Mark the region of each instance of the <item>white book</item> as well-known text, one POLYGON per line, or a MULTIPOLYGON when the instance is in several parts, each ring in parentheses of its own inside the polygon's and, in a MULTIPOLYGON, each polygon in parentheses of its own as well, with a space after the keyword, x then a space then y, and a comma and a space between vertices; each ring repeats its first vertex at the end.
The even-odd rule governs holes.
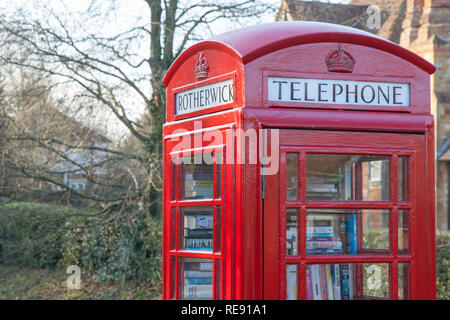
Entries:
POLYGON ((184 291, 185 295, 184 299, 212 299, 212 288, 213 288, 212 284, 200 284, 192 285, 185 283, 184 291))
POLYGON ((342 241, 307 241, 306 243, 306 247, 307 249, 324 248, 333 248, 338 249, 342 248, 342 241))
POLYGON ((341 292, 339 268, 339 264, 335 264, 333 265, 334 269, 334 294, 335 300, 341 300, 341 292))
POLYGON ((287 265, 286 268, 286 300, 297 300, 297 265, 287 265))
POLYGON ((307 233, 313 234, 314 233, 333 233, 333 227, 331 226, 329 227, 307 227, 307 233))

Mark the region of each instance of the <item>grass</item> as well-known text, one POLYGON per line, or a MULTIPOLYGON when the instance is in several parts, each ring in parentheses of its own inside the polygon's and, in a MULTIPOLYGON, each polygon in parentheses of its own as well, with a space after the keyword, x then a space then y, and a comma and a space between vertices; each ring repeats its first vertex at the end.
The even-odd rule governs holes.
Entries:
POLYGON ((148 300, 161 299, 161 287, 152 285, 134 280, 121 282, 115 282, 111 281, 99 282, 92 280, 92 275, 81 275, 81 289, 77 290, 71 290, 67 289, 67 279, 69 276, 64 269, 60 269, 52 270, 27 268, 0 264, 0 300, 148 300))

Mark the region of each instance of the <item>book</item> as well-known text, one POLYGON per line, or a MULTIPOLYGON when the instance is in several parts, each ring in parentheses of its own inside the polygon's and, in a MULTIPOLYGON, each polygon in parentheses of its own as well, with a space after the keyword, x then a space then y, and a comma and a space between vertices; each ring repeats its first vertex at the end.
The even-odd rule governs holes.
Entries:
POLYGON ((213 185, 213 180, 189 180, 185 181, 185 187, 212 187, 213 185))
POLYGON ((306 295, 307 300, 313 300, 313 288, 312 283, 311 270, 308 268, 306 271, 306 295))
POLYGON ((320 265, 319 266, 319 276, 320 280, 321 296, 322 299, 320 300, 326 300, 328 299, 327 290, 326 270, 326 265, 322 264, 320 265))
POLYGON ((329 248, 316 248, 314 249, 306 249, 306 254, 308 255, 312 255, 329 254, 343 254, 344 252, 342 248, 331 249, 329 248))
POLYGON ((184 298, 187 299, 212 299, 212 291, 213 287, 212 284, 198 284, 193 285, 187 284, 185 282, 184 291, 184 298))
POLYGON ((311 265, 310 268, 311 272, 312 288, 313 296, 313 300, 322 300, 321 286, 320 283, 319 265, 311 265))
POLYGON ((211 167, 211 172, 193 172, 185 173, 184 176, 184 180, 187 181, 193 181, 197 180, 204 181, 212 181, 213 179, 213 174, 212 169, 211 167))
POLYGON ((211 228, 195 228, 193 229, 185 228, 185 237, 190 238, 212 238, 213 236, 213 229, 211 228))
POLYGON ((306 192, 316 192, 320 193, 322 192, 326 193, 327 192, 331 192, 333 193, 338 191, 338 189, 337 188, 333 188, 315 187, 306 187, 306 192))
POLYGON ((338 192, 311 192, 307 191, 306 194, 306 196, 309 200, 309 198, 326 199, 339 199, 341 196, 342 195, 338 192))
POLYGON ((307 241, 330 241, 339 240, 337 239, 336 239, 332 236, 331 235, 327 236, 317 236, 309 234, 308 233, 306 237, 307 241))
POLYGON ((201 215, 193 213, 185 213, 184 218, 184 224, 185 228, 194 229, 212 229, 213 227, 213 215, 211 214, 205 215, 207 214, 201 214, 201 215))
POLYGON ((185 284, 191 285, 198 284, 212 284, 212 277, 185 277, 185 284))
POLYGON ((334 264, 331 268, 332 274, 332 278, 334 293, 334 299, 337 300, 341 300, 341 290, 340 281, 339 270, 339 266, 338 264, 334 264))
POLYGON ((213 243, 213 239, 211 238, 185 238, 184 249, 197 250, 212 250, 213 243))
POLYGON ((308 227, 307 225, 306 229, 306 233, 308 234, 325 233, 333 234, 333 228, 332 226, 326 227, 308 227))
POLYGON ((341 299, 344 300, 351 300, 350 290, 351 284, 350 275, 349 264, 341 264, 339 265, 339 269, 341 292, 341 299))
POLYGON ((189 271, 210 271, 212 272, 213 265, 212 262, 184 262, 184 270, 189 271))
POLYGON ((357 219, 356 214, 350 214, 347 220, 347 238, 348 248, 349 254, 357 254, 357 219))
POLYGON ((286 300, 297 300, 297 266, 295 265, 287 265, 286 270, 286 300))
POLYGON ((326 268, 326 276, 327 292, 327 296, 328 300, 334 300, 334 289, 332 275, 331 271, 332 269, 332 265, 329 264, 325 266, 326 268))
POLYGON ((342 242, 340 241, 307 241, 306 244, 306 248, 309 249, 321 248, 334 249, 341 249, 342 247, 342 242))
POLYGON ((203 277, 207 278, 211 277, 212 279, 213 274, 212 272, 206 271, 185 271, 185 277, 188 278, 199 278, 203 277))
POLYGON ((317 184, 337 184, 341 182, 342 180, 342 178, 338 176, 336 177, 306 177, 306 181, 308 185, 310 183, 317 184))

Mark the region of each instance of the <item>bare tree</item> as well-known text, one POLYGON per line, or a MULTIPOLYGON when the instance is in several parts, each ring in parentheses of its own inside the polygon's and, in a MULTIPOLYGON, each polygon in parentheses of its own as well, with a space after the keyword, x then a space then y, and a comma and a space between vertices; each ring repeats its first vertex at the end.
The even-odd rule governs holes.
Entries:
MULTIPOLYGON (((163 76, 176 57, 192 42, 209 37, 214 31, 214 24, 226 21, 228 26, 234 27, 245 21, 252 21, 263 13, 276 8, 256 0, 212 1, 208 0, 181 1, 177 0, 144 0, 139 3, 143 11, 132 20, 118 15, 119 2, 93 0, 80 11, 72 11, 63 0, 58 9, 45 1, 26 2, 26 7, 19 7, 11 14, 0 17, 1 62, 5 66, 20 68, 30 74, 37 74, 46 81, 45 89, 48 101, 44 103, 53 115, 58 111, 59 116, 46 124, 52 129, 52 122, 71 122, 60 115, 67 113, 78 119, 78 115, 90 116, 92 109, 112 115, 129 136, 122 144, 116 143, 108 145, 88 144, 84 138, 78 140, 69 135, 62 135, 57 130, 31 130, 25 118, 31 114, 27 110, 21 118, 8 117, 14 136, 9 139, 20 141, 23 150, 37 148, 47 151, 47 156, 32 165, 26 160, 19 162, 20 157, 10 155, 15 171, 30 178, 52 184, 78 195, 107 206, 117 203, 140 203, 146 206, 157 203, 161 190, 161 152, 162 125, 165 120, 165 91, 162 81, 163 76), (114 185, 115 193, 107 192, 109 197, 97 193, 88 195, 77 191, 64 181, 54 179, 55 163, 56 158, 71 164, 63 169, 84 173, 92 183, 107 189, 114 185), (84 163, 67 155, 69 150, 80 150, 105 153, 104 159, 97 164, 84 163), (109 172, 114 172, 117 179, 103 181, 91 171, 102 166, 109 166, 109 172), (111 24, 115 24, 118 31, 112 32, 111 24)), ((65 132, 73 128, 61 125, 65 132)), ((44 111, 42 103, 36 110, 44 111)))

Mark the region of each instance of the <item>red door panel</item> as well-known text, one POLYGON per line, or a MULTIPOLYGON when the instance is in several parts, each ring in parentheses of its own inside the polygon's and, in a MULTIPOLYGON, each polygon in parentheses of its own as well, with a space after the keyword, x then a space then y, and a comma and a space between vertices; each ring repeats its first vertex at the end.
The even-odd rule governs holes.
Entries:
POLYGON ((425 136, 420 134, 308 130, 280 130, 280 169, 277 174, 266 177, 264 208, 264 299, 331 299, 338 300, 361 299, 426 299, 426 264, 417 261, 425 261, 425 239, 426 221, 425 190, 420 189, 425 185, 425 136))

